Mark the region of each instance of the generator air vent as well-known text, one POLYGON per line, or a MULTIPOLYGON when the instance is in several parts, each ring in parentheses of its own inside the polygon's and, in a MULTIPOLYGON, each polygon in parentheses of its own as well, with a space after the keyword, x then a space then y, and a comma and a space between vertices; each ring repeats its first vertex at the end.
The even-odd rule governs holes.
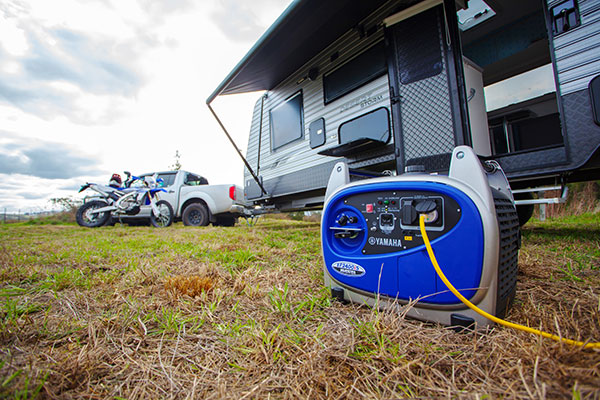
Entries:
POLYGON ((499 251, 498 282, 496 308, 496 315, 503 319, 515 295, 517 278, 518 262, 519 234, 520 236, 518 217, 516 210, 511 200, 499 191, 492 190, 495 204, 499 229, 499 236, 500 242, 499 251))

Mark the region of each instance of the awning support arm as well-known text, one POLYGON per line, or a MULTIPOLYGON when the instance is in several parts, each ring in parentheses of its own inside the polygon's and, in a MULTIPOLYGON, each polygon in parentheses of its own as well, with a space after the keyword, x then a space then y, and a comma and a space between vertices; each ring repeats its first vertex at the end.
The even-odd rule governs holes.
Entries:
POLYGON ((263 123, 264 107, 264 103, 267 96, 264 94, 261 98, 261 102, 259 128, 258 148, 257 163, 257 169, 256 173, 259 174, 260 172, 260 165, 261 147, 262 139, 263 123))
POLYGON ((241 152, 223 124, 209 103, 207 103, 207 106, 220 126, 227 137, 242 160, 261 190, 261 195, 263 194, 267 195, 268 194, 262 184, 260 180, 255 173, 248 162, 242 154, 241 152))

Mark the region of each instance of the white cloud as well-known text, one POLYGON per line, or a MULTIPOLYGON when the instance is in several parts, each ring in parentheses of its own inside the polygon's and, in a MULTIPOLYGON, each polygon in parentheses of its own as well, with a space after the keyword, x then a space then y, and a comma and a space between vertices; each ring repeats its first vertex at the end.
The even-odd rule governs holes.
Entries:
POLYGON ((10 56, 20 56, 26 53, 29 48, 24 30, 17 25, 19 21, 16 15, 20 12, 17 7, 13 8, 9 2, 8 4, 0 5, 0 45, 10 56))
MULTIPOLYGON (((243 41, 233 40, 229 30, 223 30, 223 21, 214 21, 211 16, 218 12, 240 6, 227 1, 153 0, 123 1, 109 0, 10 0, 0 5, 0 58, 0 147, 21 143, 5 154, 5 172, 0 171, 0 208, 46 207, 48 198, 74 195, 78 185, 88 180, 104 181, 113 172, 128 170, 139 173, 165 169, 173 163, 175 151, 180 150, 183 168, 205 175, 211 183, 242 183, 243 165, 205 105, 205 100, 265 30, 286 7, 290 0, 258 0, 252 5, 251 27, 243 41), (58 159, 72 166, 72 174, 60 176, 60 165, 54 167, 55 177, 50 179, 51 172, 39 172, 43 160, 53 159, 53 154, 69 155, 58 159), (23 144, 41 143, 36 152, 23 144)), ((242 150, 245 151, 254 103, 258 94, 219 97, 213 105, 242 150)))
POLYGON ((0 143, 0 173, 7 174, 18 174, 49 179, 67 179, 85 175, 95 175, 104 172, 97 167, 98 163, 93 161, 90 157, 65 144, 13 135, 8 132, 0 131, 3 137, 0 143))
POLYGON ((82 179, 46 179, 17 174, 4 174, 0 173, 0 192, 2 195, 0 203, 0 213, 6 209, 10 213, 21 209, 21 212, 46 210, 52 208, 50 201, 51 198, 71 197, 81 197, 76 193, 82 182, 97 180, 97 177, 82 177, 82 179))

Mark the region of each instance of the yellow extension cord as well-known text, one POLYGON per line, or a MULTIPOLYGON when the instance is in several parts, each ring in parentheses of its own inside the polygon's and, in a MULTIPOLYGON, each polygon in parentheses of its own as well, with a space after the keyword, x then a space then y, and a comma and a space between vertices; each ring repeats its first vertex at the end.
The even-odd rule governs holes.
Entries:
POLYGON ((421 215, 419 222, 420 230, 431 261, 438 275, 450 291, 464 303, 464 304, 477 313, 490 320, 499 324, 519 330, 527 332, 561 342, 576 346, 582 346, 585 348, 600 348, 600 342, 587 343, 579 341, 564 338, 539 330, 506 321, 488 313, 480 309, 468 300, 451 284, 442 271, 436 259, 425 229, 425 215, 421 215))

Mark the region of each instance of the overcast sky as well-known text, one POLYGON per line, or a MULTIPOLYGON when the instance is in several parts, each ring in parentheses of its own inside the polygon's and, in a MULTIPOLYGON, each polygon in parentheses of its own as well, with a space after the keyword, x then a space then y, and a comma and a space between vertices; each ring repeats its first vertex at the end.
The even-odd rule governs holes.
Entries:
MULTIPOLYGON (((183 168, 206 176, 210 183, 242 183, 243 165, 205 105, 206 99, 262 34, 288 5, 291 0, 254 0, 250 2, 231 0, 14 0, 1 0, 0 5, 0 209, 31 211, 49 207, 48 198, 74 195, 84 181, 107 182, 112 173, 127 170, 137 173, 168 169, 174 162, 175 151, 179 150, 183 168)), ((259 93, 220 97, 212 104, 244 152, 245 151, 253 107, 259 93)))

